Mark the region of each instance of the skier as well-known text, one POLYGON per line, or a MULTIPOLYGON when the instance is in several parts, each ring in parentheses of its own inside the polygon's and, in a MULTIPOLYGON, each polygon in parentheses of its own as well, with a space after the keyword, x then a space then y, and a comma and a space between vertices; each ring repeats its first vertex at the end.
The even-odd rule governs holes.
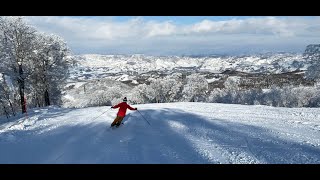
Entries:
POLYGON ((112 127, 116 125, 117 128, 121 123, 121 122, 123 119, 125 117, 127 108, 131 110, 137 110, 137 108, 133 108, 129 105, 127 103, 127 99, 128 98, 124 97, 123 102, 122 102, 117 105, 110 107, 114 109, 117 108, 121 107, 120 108, 118 112, 117 115, 117 116, 112 123, 111 126, 112 127))

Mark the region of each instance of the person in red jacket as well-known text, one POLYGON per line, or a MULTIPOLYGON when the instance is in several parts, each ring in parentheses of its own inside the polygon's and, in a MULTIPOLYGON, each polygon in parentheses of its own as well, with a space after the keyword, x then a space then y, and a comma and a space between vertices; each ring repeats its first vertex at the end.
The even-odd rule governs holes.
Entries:
POLYGON ((137 110, 137 108, 134 108, 127 104, 127 99, 128 98, 124 97, 123 102, 122 102, 117 105, 110 107, 114 109, 116 108, 120 108, 117 114, 117 116, 112 123, 111 126, 112 127, 116 125, 117 128, 121 123, 121 122, 125 116, 126 114, 127 109, 133 110, 137 110))

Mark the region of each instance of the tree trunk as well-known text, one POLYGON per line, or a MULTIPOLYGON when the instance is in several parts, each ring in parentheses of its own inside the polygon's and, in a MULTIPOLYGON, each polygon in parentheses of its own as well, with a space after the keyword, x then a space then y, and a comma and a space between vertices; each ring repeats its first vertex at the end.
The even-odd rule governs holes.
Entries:
POLYGON ((49 93, 47 89, 46 88, 44 95, 45 102, 45 106, 50 106, 50 104, 49 93))
POLYGON ((23 76, 23 73, 22 66, 23 65, 19 64, 19 75, 18 80, 19 88, 20 96, 22 111, 22 113, 26 113, 26 103, 24 99, 24 80, 22 76, 23 76))
POLYGON ((36 103, 38 107, 41 107, 41 104, 39 99, 37 94, 36 96, 36 103))
POLYGON ((190 102, 194 102, 194 98, 195 99, 193 95, 190 102))

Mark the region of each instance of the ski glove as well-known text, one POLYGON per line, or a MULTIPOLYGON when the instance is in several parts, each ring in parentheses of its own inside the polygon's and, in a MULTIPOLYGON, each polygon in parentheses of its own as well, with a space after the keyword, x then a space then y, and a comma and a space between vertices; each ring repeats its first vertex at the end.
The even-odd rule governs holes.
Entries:
POLYGON ((137 108, 134 109, 137 110, 137 108))

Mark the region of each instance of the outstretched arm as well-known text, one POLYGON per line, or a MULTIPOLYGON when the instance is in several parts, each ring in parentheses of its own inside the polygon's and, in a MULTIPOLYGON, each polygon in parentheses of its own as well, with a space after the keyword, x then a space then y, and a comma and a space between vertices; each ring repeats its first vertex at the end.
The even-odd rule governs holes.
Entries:
POLYGON ((134 108, 129 105, 128 104, 128 109, 133 110, 137 110, 137 108, 134 108))

